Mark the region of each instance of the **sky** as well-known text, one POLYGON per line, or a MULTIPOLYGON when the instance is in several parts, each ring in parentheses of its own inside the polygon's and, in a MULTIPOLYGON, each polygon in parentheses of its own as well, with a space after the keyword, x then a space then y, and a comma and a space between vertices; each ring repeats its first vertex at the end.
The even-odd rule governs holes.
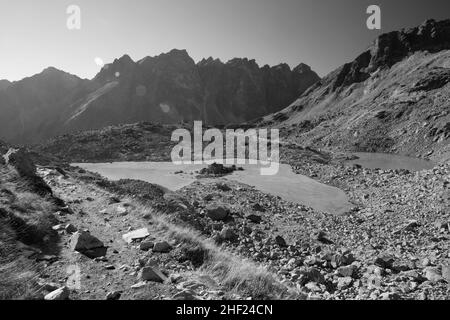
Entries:
POLYGON ((286 63, 293 67, 302 62, 310 65, 321 77, 354 58, 367 48, 380 33, 416 26, 429 18, 440 20, 450 18, 450 0, 226 0, 4 0, 0 0, 0 78, 15 81, 40 72, 49 65, 90 80, 101 68, 102 63, 109 63, 125 54, 130 55, 133 60, 139 60, 146 56, 154 56, 175 49, 186 49, 195 62, 210 56, 226 61, 236 57, 247 57, 256 60, 260 65, 286 63), (367 7, 374 4, 381 7, 381 31, 366 28, 367 7), (81 29, 71 30, 67 27, 67 9, 71 4, 80 7, 81 29))

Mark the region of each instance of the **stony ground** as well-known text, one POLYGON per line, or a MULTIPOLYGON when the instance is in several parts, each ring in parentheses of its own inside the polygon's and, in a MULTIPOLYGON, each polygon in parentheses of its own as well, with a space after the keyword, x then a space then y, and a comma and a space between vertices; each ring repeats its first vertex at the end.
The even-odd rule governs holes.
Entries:
MULTIPOLYGON (((171 224, 192 227, 218 246, 226 249, 240 259, 247 259, 266 268, 286 286, 297 290, 296 298, 323 299, 448 299, 450 275, 449 228, 450 216, 449 197, 450 164, 441 165, 432 170, 413 173, 403 170, 372 170, 333 164, 320 164, 311 162, 309 166, 293 167, 297 172, 306 174, 324 182, 344 188, 355 206, 352 211, 342 215, 324 213, 262 193, 249 186, 218 177, 203 178, 174 194, 167 194, 163 197, 174 206, 180 206, 184 209, 166 216, 171 224)), ((98 187, 61 177, 45 178, 56 192, 74 208, 75 214, 64 216, 63 223, 72 223, 80 228, 87 228, 110 246, 111 255, 104 261, 95 262, 81 255, 76 255, 68 249, 64 263, 70 261, 81 266, 85 289, 76 298, 104 298, 108 292, 121 291, 124 298, 137 298, 141 294, 131 287, 136 284, 140 266, 135 262, 144 257, 164 257, 162 265, 167 275, 180 276, 187 281, 198 276, 195 267, 181 265, 175 252, 144 255, 138 245, 124 245, 121 234, 147 226, 154 242, 167 240, 175 249, 178 243, 167 237, 167 229, 145 219, 146 215, 129 208, 124 216, 118 212, 120 207, 134 206, 136 199, 110 205, 112 194, 98 187)), ((147 283, 149 298, 169 298, 181 291, 174 285, 147 283)), ((192 295, 201 298, 217 298, 226 294, 212 276, 206 283, 214 285, 192 295)), ((54 262, 49 269, 49 274, 59 273, 62 280, 66 269, 54 262)), ((200 283, 205 286, 204 278, 200 283)))
MULTIPOLYGON (((276 292, 268 292, 272 287, 271 281, 278 282, 272 275, 251 262, 242 261, 230 252, 220 250, 214 243, 210 244, 194 231, 168 222, 164 216, 160 216, 151 208, 141 204, 146 198, 136 199, 110 192, 94 183, 86 183, 69 174, 63 174, 59 171, 51 168, 40 168, 39 173, 54 191, 71 209, 67 212, 56 212, 59 222, 53 227, 60 234, 60 250, 58 254, 40 259, 45 271, 40 276, 39 283, 49 292, 65 286, 70 287, 70 299, 223 299, 276 298, 276 292), (106 255, 91 256, 73 249, 74 237, 84 231, 101 241, 107 249, 106 255), (138 234, 132 243, 127 243, 123 236, 136 230, 138 234)), ((147 197, 147 203, 161 204, 166 200, 153 198, 158 196, 158 192, 152 189, 153 197, 147 197)), ((288 289, 281 285, 282 291, 287 293, 288 289)), ((146 184, 150 190, 152 185, 146 184)))
POLYGON ((109 182, 94 174, 71 167, 40 167, 38 173, 68 208, 54 213, 57 219, 53 228, 59 234, 58 249, 53 253, 40 253, 29 248, 27 256, 38 263, 41 294, 51 293, 57 298, 69 296, 73 299, 332 299, 448 299, 450 275, 449 229, 450 215, 450 163, 442 164, 431 170, 421 171, 365 169, 355 166, 347 166, 341 161, 346 155, 308 151, 308 156, 299 158, 300 152, 283 152, 283 161, 290 163, 295 172, 344 189, 354 206, 351 211, 341 215, 321 212, 262 193, 249 186, 232 181, 220 175, 203 175, 194 183, 175 193, 166 193, 159 187, 143 182, 128 180, 109 182), (78 243, 81 247, 91 245, 95 250, 85 251, 73 247, 78 243), (127 242, 123 235, 136 232, 134 241, 127 242), (54 291, 65 286, 71 287, 68 292, 54 291), (97 255, 96 250, 105 248, 107 253, 97 255))
MULTIPOLYGON (((247 256, 265 265, 285 279, 286 284, 295 285, 310 298, 327 299, 449 299, 450 254, 449 247, 450 195, 449 191, 450 167, 447 163, 429 171, 417 173, 361 169, 315 165, 316 170, 322 172, 320 178, 325 182, 341 186, 346 190, 355 206, 352 212, 342 215, 337 215, 315 212, 311 209, 285 202, 280 199, 260 193, 249 187, 224 181, 204 180, 186 188, 182 192, 186 198, 192 199, 200 215, 213 203, 223 203, 233 212, 233 219, 223 224, 214 226, 213 237, 218 241, 228 240, 239 254, 247 256)), ((318 177, 318 172, 311 175, 318 177)))

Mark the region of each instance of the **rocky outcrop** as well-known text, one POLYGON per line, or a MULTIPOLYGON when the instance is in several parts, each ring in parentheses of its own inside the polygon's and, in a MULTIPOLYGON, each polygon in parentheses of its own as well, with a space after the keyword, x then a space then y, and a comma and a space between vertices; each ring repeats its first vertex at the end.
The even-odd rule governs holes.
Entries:
POLYGON ((264 126, 270 125, 282 128, 285 140, 321 148, 336 148, 341 150, 395 153, 441 161, 450 159, 449 134, 450 115, 448 104, 450 97, 450 66, 448 62, 450 57, 450 20, 440 21, 428 20, 418 27, 389 33, 382 35, 364 52, 353 61, 344 65, 326 76, 310 88, 296 101, 284 110, 266 117, 257 123, 264 126))
POLYGON ((6 164, 13 166, 22 176, 32 177, 36 177, 36 167, 30 158, 27 152, 23 149, 15 149, 11 148, 3 157, 6 164))
POLYGON ((87 231, 79 231, 72 235, 71 240, 71 246, 72 250, 77 251, 91 258, 101 257, 105 255, 107 250, 102 241, 97 238, 93 236, 87 231))
POLYGON ((272 67, 266 65, 260 68, 255 60, 243 59, 233 59, 226 63, 210 58, 201 61, 198 65, 199 74, 204 87, 205 121, 212 124, 222 123, 223 124, 244 122, 272 112, 276 112, 293 101, 309 87, 320 79, 316 73, 307 65, 301 64, 292 70, 287 64, 282 64, 272 67))
POLYGON ((396 31, 381 35, 372 45, 369 49, 358 57, 352 62, 345 65, 339 69, 332 86, 333 90, 356 83, 364 81, 370 77, 370 74, 376 71, 380 68, 389 68, 398 62, 417 51, 423 51, 436 52, 450 49, 450 20, 438 22, 434 20, 427 20, 418 27, 400 31, 396 31))

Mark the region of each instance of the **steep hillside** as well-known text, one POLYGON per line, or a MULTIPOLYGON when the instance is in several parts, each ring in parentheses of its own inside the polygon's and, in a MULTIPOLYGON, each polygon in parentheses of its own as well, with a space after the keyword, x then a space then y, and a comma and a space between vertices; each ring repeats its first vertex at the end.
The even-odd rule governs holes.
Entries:
POLYGON ((10 150, 3 159, 3 155, 6 145, 0 144, 0 273, 0 300, 9 299, 34 299, 39 296, 40 287, 36 278, 42 271, 42 267, 36 262, 39 260, 43 261, 45 256, 57 254, 58 250, 58 235, 51 227, 57 223, 57 219, 53 214, 58 208, 62 210, 62 201, 54 197, 51 189, 41 178, 36 175, 36 169, 29 159, 26 153, 10 150))
POLYGON ((136 62, 126 55, 103 67, 93 80, 84 80, 51 67, 34 76, 13 83, 0 82, 0 137, 12 143, 36 143, 61 134, 83 130, 97 129, 112 125, 149 121, 170 124, 186 121, 203 120, 210 124, 239 123, 277 111, 293 101, 320 78, 308 66, 301 64, 292 70, 286 65, 259 67, 254 60, 242 59, 234 59, 226 63, 210 58, 196 64, 185 50, 173 50, 168 53, 153 57, 148 57, 136 62))
POLYGON ((450 158, 449 138, 450 134, 450 20, 438 22, 430 20, 416 28, 385 34, 379 37, 368 50, 354 60, 331 73, 304 93, 298 100, 282 111, 259 120, 260 124, 279 126, 285 128, 284 135, 292 141, 332 149, 352 151, 389 152, 430 158, 434 160, 445 160, 450 158))
POLYGON ((58 132, 62 114, 70 107, 70 104, 84 96, 95 88, 95 84, 54 68, 47 68, 41 73, 25 79, 12 83, 0 92, 0 137, 6 141, 16 143, 31 142, 46 138, 58 132))

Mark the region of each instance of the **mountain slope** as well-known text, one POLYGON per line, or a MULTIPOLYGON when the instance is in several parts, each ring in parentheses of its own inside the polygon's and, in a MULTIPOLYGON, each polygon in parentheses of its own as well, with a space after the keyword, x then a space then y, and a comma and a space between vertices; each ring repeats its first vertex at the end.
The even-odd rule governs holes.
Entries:
POLYGON ((63 112, 70 104, 86 94, 93 89, 93 84, 87 80, 82 79, 51 67, 46 69, 41 73, 25 79, 12 83, 2 91, 0 91, 0 137, 8 141, 16 143, 34 141, 47 137, 57 131, 57 125, 63 112))
POLYGON ((147 57, 135 63, 127 54, 106 66, 91 80, 85 80, 50 67, 37 75, 11 84, 2 82, 0 89, 0 138, 15 143, 36 143, 57 135, 75 131, 97 129, 112 125, 149 121, 171 124, 184 121, 203 120, 211 124, 235 123, 249 120, 277 111, 294 100, 320 78, 309 67, 303 64, 292 70, 286 65, 259 67, 254 60, 242 59, 234 59, 226 63, 210 58, 196 64, 185 50, 173 50, 155 57, 147 57))
POLYGON ((438 22, 430 20, 415 28, 386 34, 379 37, 366 52, 328 75, 302 95, 298 100, 282 111, 259 120, 260 124, 269 124, 285 128, 286 137, 296 142, 309 144, 322 147, 343 149, 351 151, 390 152, 431 158, 435 160, 445 160, 450 158, 449 138, 450 134, 450 20, 438 22))
POLYGON ((10 86, 12 84, 7 80, 0 80, 0 91, 3 90, 4 90, 10 86))

